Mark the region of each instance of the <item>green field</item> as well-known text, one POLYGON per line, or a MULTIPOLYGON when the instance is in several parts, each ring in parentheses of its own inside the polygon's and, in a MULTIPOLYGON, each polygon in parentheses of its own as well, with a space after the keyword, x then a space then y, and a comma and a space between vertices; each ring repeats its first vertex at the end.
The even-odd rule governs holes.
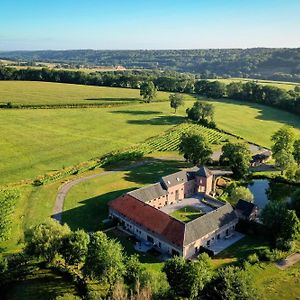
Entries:
POLYGON ((227 79, 211 79, 211 81, 217 80, 226 84, 228 84, 232 82, 241 82, 245 83, 249 81, 254 81, 260 84, 265 85, 269 85, 273 86, 287 90, 294 90, 295 86, 300 85, 299 83, 289 82, 278 81, 264 80, 260 80, 248 78, 229 78, 227 79))
MULTIPOLYGON (((193 104, 193 96, 186 96, 186 107, 181 107, 175 116, 167 101, 158 102, 147 104, 133 104, 126 106, 110 108, 63 109, 9 110, 0 110, 0 154, 1 158, 0 165, 1 173, 0 184, 18 181, 27 178, 31 178, 97 157, 113 150, 122 149, 144 141, 148 138, 162 134, 163 132, 184 121, 185 109, 193 104)), ((270 136, 285 123, 300 129, 300 118, 293 114, 261 105, 242 102, 225 100, 220 101, 208 100, 216 107, 215 120, 219 128, 238 135, 248 140, 267 147, 271 145, 270 136)), ((32 82, 46 88, 40 91, 35 101, 41 96, 52 104, 54 99, 48 92, 49 83, 32 82)), ((173 150, 169 146, 176 142, 177 136, 172 140, 158 141, 156 150, 173 150), (165 149, 164 143, 169 143, 165 149)), ((114 90, 121 97, 129 91, 137 92, 137 90, 101 88, 106 91, 114 90)), ((98 87, 75 86, 64 84, 49 84, 67 89, 71 87, 93 89, 98 87)), ((7 93, 11 95, 10 99, 16 94, 15 89, 11 88, 7 93)), ((14 84, 23 86, 25 82, 10 82, 14 84)), ((72 91, 73 97, 77 97, 76 92, 72 91)), ((216 139, 222 138, 217 132, 216 139)), ((64 99, 58 92, 57 97, 64 99)), ((28 99, 23 103, 30 103, 28 99)))
POLYGON ((191 206, 187 206, 180 208, 180 209, 173 212, 170 215, 175 218, 181 221, 186 223, 191 221, 203 215, 204 214, 203 212, 198 210, 191 206))
MULTIPOLYGON (((69 84, 31 81, 0 81, 0 104, 11 102, 16 105, 34 105, 73 104, 83 104, 106 103, 112 103, 141 100, 139 93, 139 90, 135 89, 104 87, 69 84)), ((156 100, 160 101, 168 99, 168 93, 158 91, 156 100)))

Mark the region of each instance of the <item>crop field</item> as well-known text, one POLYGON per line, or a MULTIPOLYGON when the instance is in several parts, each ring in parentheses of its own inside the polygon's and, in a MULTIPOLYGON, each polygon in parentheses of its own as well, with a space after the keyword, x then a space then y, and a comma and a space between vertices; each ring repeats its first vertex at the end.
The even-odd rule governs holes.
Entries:
POLYGON ((231 137, 225 134, 221 133, 216 130, 205 127, 200 125, 184 123, 174 127, 163 134, 156 137, 151 138, 144 143, 149 145, 153 151, 178 151, 179 149, 180 138, 182 134, 190 130, 194 130, 204 135, 211 144, 219 145, 229 140, 231 137))
MULTIPOLYGON (((0 104, 4 104, 8 102, 11 102, 16 105, 42 105, 65 104, 80 104, 109 103, 138 101, 142 99, 139 94, 139 90, 134 89, 91 86, 45 82, 29 81, 0 81, 0 104)), ((168 100, 169 94, 164 92, 158 92, 156 100, 160 101, 168 100)))
POLYGON ((228 84, 232 82, 240 82, 245 83, 249 81, 254 81, 260 84, 265 85, 269 85, 273 86, 287 90, 294 90, 295 86, 300 85, 299 83, 290 82, 276 81, 266 80, 262 80, 246 78, 229 78, 227 79, 212 79, 211 81, 217 80, 226 84, 228 84))

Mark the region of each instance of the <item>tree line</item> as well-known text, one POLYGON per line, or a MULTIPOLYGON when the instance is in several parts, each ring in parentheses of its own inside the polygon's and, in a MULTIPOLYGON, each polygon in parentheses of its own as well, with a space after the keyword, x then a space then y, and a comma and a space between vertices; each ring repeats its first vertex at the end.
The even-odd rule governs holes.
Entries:
MULTIPOLYGON (((45 267, 61 271, 70 275, 74 282, 80 289, 81 297, 88 300, 105 299, 134 300, 144 300, 157 299, 161 300, 176 299, 259 299, 252 283, 251 278, 247 271, 247 265, 231 266, 215 270, 212 265, 210 257, 205 253, 200 254, 196 260, 190 262, 181 257, 174 257, 165 262, 160 275, 156 275, 156 279, 149 273, 136 255, 126 255, 123 246, 116 240, 108 237, 105 233, 98 231, 89 234, 82 230, 71 231, 67 225, 61 225, 51 218, 42 223, 32 227, 25 232, 25 248, 23 253, 13 255, 0 259, 0 287, 14 280, 25 277, 32 272, 30 265, 37 263, 45 267)), ((78 299, 71 296, 67 299, 78 299)))
POLYGON ((4 52, 0 53, 0 58, 31 62, 43 62, 65 63, 84 66, 114 66, 121 65, 127 68, 138 68, 166 70, 173 70, 181 72, 189 72, 200 75, 204 78, 229 77, 240 77, 300 82, 300 48, 292 49, 284 48, 280 49, 270 48, 254 48, 250 49, 202 49, 180 50, 78 50, 56 51, 22 51, 4 52))

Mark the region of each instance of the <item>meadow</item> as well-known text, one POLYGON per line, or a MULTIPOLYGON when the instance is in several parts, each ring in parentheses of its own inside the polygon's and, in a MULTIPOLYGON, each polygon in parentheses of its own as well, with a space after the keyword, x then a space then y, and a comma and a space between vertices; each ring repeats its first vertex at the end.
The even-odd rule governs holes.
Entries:
MULTIPOLYGON (((191 105, 195 99, 191 96, 185 95, 185 107, 181 107, 175 116, 167 101, 163 101, 151 103, 133 104, 120 107, 102 108, 58 109, 0 109, 0 154, 1 158, 0 165, 1 172, 0 185, 25 179, 31 178, 94 158, 98 157, 113 150, 123 149, 143 142, 147 139, 161 134, 184 121, 185 109, 191 105)), ((223 100, 207 100, 215 106, 215 120, 219 128, 265 147, 271 147, 271 135, 284 124, 288 124, 300 129, 300 118, 290 113, 261 105, 221 99, 223 100)), ((59 89, 64 89, 70 93, 75 100, 84 101, 76 89, 99 90, 104 90, 107 96, 113 89, 115 97, 122 98, 130 92, 139 93, 135 90, 117 88, 91 87, 54 83, 32 82, 41 88, 36 96, 24 93, 23 103, 38 102, 40 98, 49 103, 55 103, 56 99, 65 99, 66 95, 60 94, 59 89), (48 92, 51 85, 51 93, 48 92)), ((11 100, 18 93, 20 98, 23 94, 13 87, 13 85, 24 87, 25 82, 0 82, 0 84, 12 84, 11 88, 6 92, 11 100)), ((167 141, 170 145, 165 149, 162 141, 157 141, 157 150, 173 150, 169 146, 178 143, 178 134, 167 141)), ((217 134, 214 139, 222 139, 222 135, 217 134)))
MULTIPOLYGON (((33 105, 76 104, 112 103, 128 101, 138 101, 142 99, 139 94, 139 90, 135 89, 104 87, 69 84, 32 81, 0 81, 0 103, 4 104, 8 102, 11 102, 16 105, 33 105)), ((167 100, 169 94, 164 92, 157 92, 157 100, 160 101, 167 100)))

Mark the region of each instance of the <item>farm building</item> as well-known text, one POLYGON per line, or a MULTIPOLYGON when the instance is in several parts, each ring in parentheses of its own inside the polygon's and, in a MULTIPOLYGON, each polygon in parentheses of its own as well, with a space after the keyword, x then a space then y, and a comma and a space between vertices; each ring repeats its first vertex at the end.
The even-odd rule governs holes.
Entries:
POLYGON ((232 206, 228 203, 223 202, 216 199, 211 196, 214 192, 216 178, 222 174, 222 171, 214 171, 203 167, 178 172, 161 178, 160 182, 132 191, 114 200, 109 203, 109 211, 110 217, 116 220, 120 226, 135 236, 141 241, 147 242, 161 252, 173 255, 178 255, 189 258, 199 253, 202 248, 206 248, 214 252, 214 247, 219 241, 219 245, 223 239, 229 239, 234 233, 238 218, 232 206), (174 215, 180 211, 184 214, 191 209, 196 217, 185 222, 174 215))
POLYGON ((237 214, 240 219, 249 220, 249 221, 257 219, 259 211, 258 207, 253 203, 242 199, 240 199, 236 205, 235 208, 235 210, 237 214))
POLYGON ((257 154, 256 154, 252 156, 251 165, 253 167, 259 166, 269 161, 272 157, 272 152, 268 150, 265 151, 261 153, 257 154))

